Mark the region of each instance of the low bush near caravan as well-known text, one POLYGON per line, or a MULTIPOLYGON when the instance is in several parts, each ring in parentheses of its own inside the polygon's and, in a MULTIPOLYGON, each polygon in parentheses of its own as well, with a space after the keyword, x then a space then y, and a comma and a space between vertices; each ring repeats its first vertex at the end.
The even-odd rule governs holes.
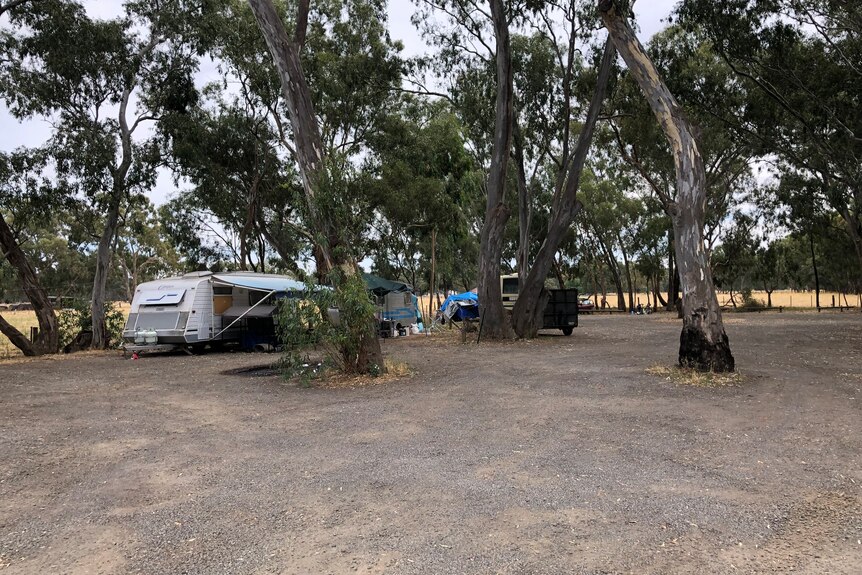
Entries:
MULTIPOLYGON (((332 370, 344 373, 356 373, 362 339, 376 328, 369 320, 374 315, 374 305, 360 277, 351 276, 336 282, 337 288, 331 290, 309 285, 301 299, 286 299, 281 301, 278 316, 279 337, 285 349, 280 365, 287 376, 316 377, 321 371, 332 370), (307 366, 313 363, 309 352, 313 349, 323 352, 323 370, 308 373, 307 366)), ((378 375, 382 368, 369 375, 378 375)))
MULTIPOLYGON (((85 300, 72 300, 68 308, 59 311, 58 318, 60 333, 60 343, 61 349, 72 341, 80 331, 92 330, 92 315, 89 302, 85 300)), ((122 342, 122 333, 126 319, 126 315, 119 305, 113 302, 105 302, 104 308, 109 344, 109 348, 118 348, 122 342)))

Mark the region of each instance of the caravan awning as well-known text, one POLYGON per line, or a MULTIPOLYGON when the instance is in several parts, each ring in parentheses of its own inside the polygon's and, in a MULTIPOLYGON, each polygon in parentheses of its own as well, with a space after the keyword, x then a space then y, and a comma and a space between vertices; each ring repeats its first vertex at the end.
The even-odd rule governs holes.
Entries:
POLYGON ((227 274, 214 274, 213 279, 217 284, 236 286, 258 291, 273 292, 301 292, 305 290, 305 284, 285 276, 266 274, 241 274, 229 273, 227 274))

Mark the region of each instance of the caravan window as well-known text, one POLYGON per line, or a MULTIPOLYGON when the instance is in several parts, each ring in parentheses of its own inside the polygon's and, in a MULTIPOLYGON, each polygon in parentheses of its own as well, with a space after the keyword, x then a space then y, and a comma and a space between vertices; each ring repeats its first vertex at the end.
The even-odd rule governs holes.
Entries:
POLYGON ((514 277, 512 278, 503 278, 502 285, 502 294, 515 294, 519 293, 518 278, 514 277))

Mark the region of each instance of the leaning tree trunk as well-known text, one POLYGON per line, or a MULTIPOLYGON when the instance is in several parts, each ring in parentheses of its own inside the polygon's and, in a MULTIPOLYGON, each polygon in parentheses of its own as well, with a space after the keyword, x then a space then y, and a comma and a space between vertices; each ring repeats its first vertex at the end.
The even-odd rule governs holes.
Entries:
POLYGON ((519 244, 517 256, 517 266, 519 283, 520 287, 524 286, 529 268, 529 248, 531 220, 531 204, 529 190, 527 183, 522 136, 515 118, 514 133, 514 148, 517 173, 519 227, 519 244))
POLYGON ((513 81, 508 24, 503 0, 491 0, 490 5, 496 40, 496 68, 497 86, 494 136, 487 188, 486 214, 480 237, 480 256, 478 268, 478 296, 482 312, 482 328, 484 336, 491 339, 506 339, 511 337, 511 328, 503 308, 500 280, 501 261, 505 227, 509 216, 509 209, 504 203, 507 169, 513 137, 513 81))
MULTIPOLYGON (((294 38, 290 38, 271 0, 248 0, 278 72, 290 119, 294 138, 294 146, 315 240, 314 252, 318 265, 318 274, 338 268, 347 278, 359 274, 358 265, 340 238, 342 234, 325 210, 319 209, 318 189, 325 169, 323 145, 311 95, 301 64, 300 50, 305 40, 310 0, 299 0, 294 38)), ((351 369, 363 373, 373 370, 380 371, 384 369, 379 340, 373 327, 374 317, 368 317, 369 329, 361 341, 356 363, 351 369)))
POLYGON ((118 118, 122 153, 120 162, 112 173, 112 186, 106 222, 98 246, 96 256, 96 264, 91 301, 92 332, 93 332, 91 347, 95 349, 105 349, 109 344, 110 335, 107 331, 105 314, 106 288, 108 275, 113 252, 113 246, 119 224, 119 217, 121 206, 126 190, 126 178, 132 164, 132 136, 127 119, 127 108, 135 85, 132 81, 124 90, 121 98, 118 118))
POLYGON ((547 235, 538 252, 525 282, 520 287, 520 292, 513 310, 513 326, 518 337, 525 338, 535 337, 543 322, 544 309, 549 295, 544 287, 545 279, 553 266, 558 248, 582 206, 576 197, 581 175, 591 143, 594 130, 605 95, 615 53, 612 43, 608 41, 605 46, 596 86, 587 115, 570 162, 567 168, 565 187, 559 187, 553 201, 547 235))
POLYGON ((656 310, 660 306, 667 309, 668 303, 663 297, 661 293, 660 286, 660 275, 656 274, 654 281, 654 296, 658 303, 656 305, 656 310))
POLYGON ((619 310, 626 311, 626 305, 618 263, 604 240, 596 233, 596 239, 600 247, 612 277, 617 296, 617 307, 619 310))
POLYGON ((848 234, 854 247, 858 263, 857 274, 857 282, 862 282, 862 223, 859 216, 859 208, 862 203, 862 191, 854 190, 853 196, 857 205, 857 209, 852 212, 847 206, 843 206, 839 211, 840 214, 845 223, 848 234))
POLYGON ((721 372, 734 370, 735 364, 724 328, 703 241, 704 214, 706 205, 705 177, 703 163, 689 123, 679 105, 664 83, 627 21, 620 13, 613 0, 600 0, 598 6, 604 24, 610 36, 649 103, 670 144, 673 154, 676 173, 676 202, 671 208, 677 259, 683 294, 683 327, 680 339, 679 362, 681 366, 721 372))
POLYGON ((120 206, 120 198, 114 198, 109 207, 107 218, 98 246, 96 256, 96 268, 92 293, 91 310, 93 336, 91 347, 95 349, 105 349, 109 344, 110 336, 107 332, 105 310, 107 281, 113 252, 112 247, 113 239, 117 232, 120 206))
POLYGON ((621 255, 623 256, 624 270, 626 275, 626 279, 628 291, 628 305, 630 310, 635 310, 635 303, 634 288, 631 271, 631 264, 628 258, 622 238, 621 234, 617 233, 617 239, 619 243, 621 255))
POLYGON ((819 311, 821 307, 820 302, 820 282, 815 250, 814 241, 813 229, 809 231, 809 242, 813 273, 815 281, 815 287, 816 299, 815 301, 817 310, 819 311))
POLYGON ((26 357, 59 352, 59 330, 57 318, 52 305, 46 293, 40 284, 37 274, 17 242, 12 231, 0 213, 0 247, 5 255, 6 259, 15 271, 21 283, 24 292, 33 306, 39 326, 39 334, 35 341, 31 342, 28 338, 0 316, 0 330, 26 357))

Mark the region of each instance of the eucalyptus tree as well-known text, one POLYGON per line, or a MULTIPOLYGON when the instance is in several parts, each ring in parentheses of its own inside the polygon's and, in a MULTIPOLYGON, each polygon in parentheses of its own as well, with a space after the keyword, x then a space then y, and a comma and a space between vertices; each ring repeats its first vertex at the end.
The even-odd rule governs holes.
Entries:
MULTIPOLYGON (((368 191, 377 214, 373 246, 374 270, 402 278, 418 289, 421 283, 433 291, 439 286, 461 285, 463 277, 475 277, 478 246, 476 235, 482 224, 482 173, 466 149, 462 126, 448 102, 440 100, 431 102, 408 98, 401 107, 394 109, 385 129, 372 138, 365 171, 368 191)), ((467 290, 475 286, 470 279, 467 290)))
POLYGON ((178 254, 181 254, 178 264, 184 271, 216 270, 220 271, 238 268, 239 255, 236 243, 218 219, 210 212, 201 209, 200 203, 192 194, 179 194, 158 207, 158 217, 164 237, 178 254))
POLYGON ((551 270, 557 250, 582 206, 576 197, 582 173, 592 141, 592 136, 600 113, 611 72, 612 64, 616 53, 610 41, 606 41, 598 69, 595 87, 584 122, 578 135, 577 142, 570 156, 566 157, 568 143, 562 153, 564 168, 558 172, 557 183, 553 198, 547 234, 533 261, 513 311, 513 323, 517 334, 522 337, 533 337, 541 326, 547 295, 543 281, 551 270))
POLYGON ((646 292, 652 295, 654 308, 662 307, 667 308, 669 304, 662 294, 663 289, 662 282, 667 272, 665 264, 668 255, 672 250, 669 244, 670 240, 668 232, 671 228, 669 218, 664 212, 658 200, 652 196, 643 197, 643 193, 632 196, 631 212, 635 225, 630 229, 631 248, 635 262, 634 268, 644 279, 646 292))
POLYGON ((4 2, 0 2, 0 16, 1 16, 8 11, 10 11, 29 2, 38 1, 41 0, 8 0, 4 2))
MULTIPOLYGON (((722 225, 727 215, 745 196, 753 186, 752 161, 757 152, 748 134, 732 129, 722 118, 726 116, 740 116, 746 112, 748 93, 737 82, 731 69, 712 48, 704 36, 677 26, 671 26, 653 36, 648 47, 649 56, 662 74, 668 86, 697 128, 698 147, 703 157, 705 175, 706 199, 703 236, 708 254, 722 233, 722 225)), ((676 202, 676 179, 673 155, 660 126, 655 121, 648 102, 641 97, 640 90, 630 73, 625 74, 617 85, 612 100, 614 116, 604 140, 605 153, 622 159, 641 179, 640 189, 658 200, 662 211, 668 215, 676 202)), ((675 305, 678 280, 671 240, 668 244, 669 305, 675 305)), ((673 233, 669 217, 667 232, 673 233)))
POLYGON ((11 154, 0 153, 0 245, 4 258, 12 268, 22 290, 33 306, 39 326, 39 335, 33 342, 0 315, 0 331, 27 356, 55 353, 59 350, 59 332, 56 314, 31 259, 22 247, 25 240, 31 237, 27 232, 50 218, 45 206, 62 204, 57 201, 57 190, 40 175, 48 161, 41 150, 19 150, 11 154))
POLYGON ((673 221, 676 253, 680 274, 683 296, 683 327, 680 340, 679 365, 695 367, 702 370, 733 371, 735 364, 723 324, 703 240, 703 232, 706 202, 706 181, 702 158, 689 121, 635 35, 621 7, 612 0, 601 0, 598 5, 602 20, 613 42, 649 103, 673 151, 676 179, 676 198, 669 215, 673 221))
POLYGON ((782 240, 773 240, 762 246, 758 247, 755 253, 753 276, 756 281, 760 282, 760 287, 767 293, 767 307, 772 307, 772 293, 778 288, 786 285, 788 280, 787 257, 787 248, 782 240))
POLYGON ((737 307, 734 289, 737 281, 744 281, 752 275, 756 262, 756 255, 759 245, 759 241, 754 232, 754 228, 757 223, 756 219, 744 213, 738 212, 733 215, 732 224, 723 235, 721 244, 714 250, 711 264, 716 284, 723 288, 727 289, 733 308, 737 307))
MULTIPOLYGON (((248 0, 277 71, 290 121, 291 153, 298 167, 304 198, 305 220, 313 239, 319 274, 328 274, 337 289, 359 281, 355 247, 347 233, 355 220, 352 193, 356 186, 350 181, 352 157, 361 151, 366 133, 374 130, 377 120, 385 116, 381 108, 400 80, 396 46, 386 38, 384 4, 377 2, 317 2, 313 8, 308 1, 301 1, 292 15, 293 35, 289 34, 282 19, 271 0, 248 0), (326 69, 324 61, 315 61, 314 54, 329 49, 332 40, 328 33, 352 30, 359 30, 344 47, 347 58, 342 60, 340 70, 326 69), (308 58, 303 60, 303 51, 307 52, 308 58), (319 122, 318 111, 325 122, 319 122)), ((363 372, 382 369, 379 343, 371 326, 373 318, 367 317, 369 328, 365 331, 357 356, 348 360, 351 369, 363 372)))
POLYGON ((584 16, 584 3, 574 2, 562 5, 509 3, 501 6, 492 2, 490 13, 483 4, 470 0, 445 0, 425 3, 427 9, 420 13, 425 36, 440 49, 435 64, 451 78, 450 93, 465 121, 478 162, 488 168, 486 219, 480 268, 480 294, 485 316, 483 331, 489 328, 493 336, 507 336, 507 327, 497 325, 502 319, 498 277, 506 222, 511 204, 500 190, 510 180, 518 189, 519 235, 516 266, 522 279, 519 298, 511 318, 514 330, 519 337, 533 337, 541 323, 545 297, 545 279, 553 269, 559 247, 566 238, 579 205, 575 197, 613 59, 613 49, 608 43, 600 60, 590 72, 584 75, 579 48, 591 36, 594 17, 584 16), (582 76, 587 76, 590 96, 580 99, 573 88, 582 76), (535 233, 534 212, 547 209, 547 228, 535 233), (550 180, 551 193, 546 196, 548 206, 537 205, 542 188, 550 180), (510 149, 509 157, 494 156, 495 150, 510 149), (528 32, 510 36, 509 28, 528 32), (589 110, 582 104, 590 99, 589 110), (489 102, 497 103, 492 111, 489 102), (572 127, 579 120, 579 129, 572 127))
POLYGON ((818 180, 818 185, 809 188, 817 200, 840 216, 854 248, 860 279, 862 275, 862 116, 859 112, 862 87, 862 8, 858 2, 825 2, 821 0, 760 0, 717 3, 703 0, 686 0, 678 6, 677 15, 681 24, 707 37, 713 48, 733 71, 738 82, 748 92, 746 113, 721 117, 728 125, 756 140, 762 153, 779 159, 779 172, 795 172, 799 178, 818 180))
POLYGON ((118 282, 125 293, 125 300, 131 302, 137 285, 143 282, 166 276, 179 270, 178 254, 164 234, 157 210, 147 198, 142 197, 126 205, 120 218, 120 226, 115 237, 114 256, 114 274, 118 276, 118 282))
POLYGON ((96 266, 92 287, 93 347, 107 346, 104 318, 105 288, 121 211, 131 196, 149 191, 155 184, 157 166, 162 162, 155 140, 141 136, 146 127, 168 115, 182 112, 196 96, 191 76, 197 68, 199 44, 192 41, 192 28, 205 21, 207 5, 178 0, 162 6, 143 1, 127 2, 122 16, 109 20, 90 19, 81 3, 73 1, 43 0, 23 6, 11 13, 11 30, 2 37, 2 51, 9 56, 0 67, 0 91, 11 113, 19 118, 50 117, 54 126, 49 146, 57 160, 57 172, 77 184, 79 193, 89 199, 93 209, 105 215, 96 248, 96 266))
POLYGON ((617 295, 617 307, 622 311, 634 306, 633 286, 630 261, 633 251, 629 241, 634 234, 634 228, 639 201, 626 195, 625 190, 626 180, 608 172, 596 174, 589 171, 582 187, 581 199, 583 206, 578 218, 579 226, 583 231, 592 251, 600 256, 609 274, 617 295), (626 290, 629 294, 628 307, 626 303, 626 290), (619 257, 623 260, 621 265, 619 257))
MULTIPOLYGON (((268 120, 266 108, 258 105, 244 83, 239 89, 239 94, 229 101, 219 92, 169 126, 163 126, 170 139, 171 161, 176 179, 190 182, 191 188, 183 192, 195 200, 186 204, 213 215, 223 227, 239 239, 237 262, 239 269, 264 271, 268 243, 299 277, 303 274, 295 262, 308 239, 308 232, 301 226, 295 206, 297 202, 296 175, 291 165, 278 153, 279 143, 278 135, 268 120)), ((215 87, 210 87, 203 92, 211 95, 215 87)))

